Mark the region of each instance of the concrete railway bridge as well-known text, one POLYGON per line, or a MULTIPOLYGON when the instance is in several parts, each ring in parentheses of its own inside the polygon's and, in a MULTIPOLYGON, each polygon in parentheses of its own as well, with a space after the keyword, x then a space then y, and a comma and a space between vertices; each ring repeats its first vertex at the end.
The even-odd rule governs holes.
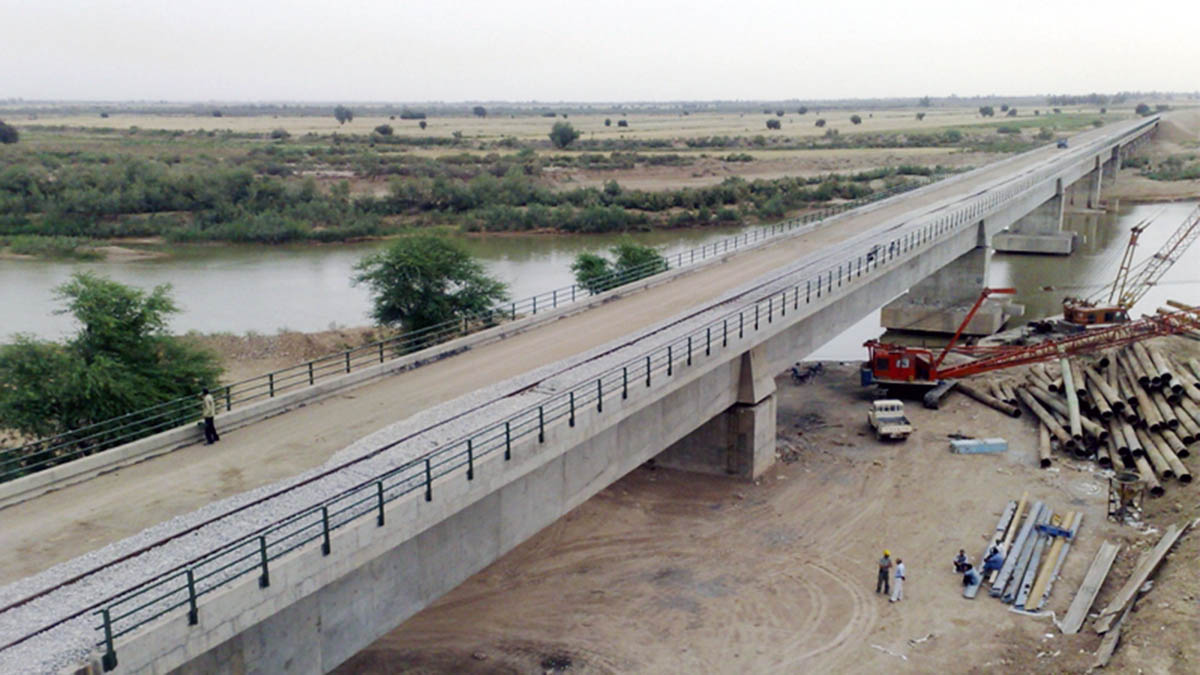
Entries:
MULTIPOLYGON (((381 366, 373 373, 347 376, 356 400, 321 389, 217 420, 223 426, 248 425, 225 435, 241 465, 273 466, 272 449, 300 455, 300 445, 328 448, 298 464, 279 458, 289 474, 222 492, 207 459, 177 445, 192 429, 162 434, 160 455, 146 445, 101 453, 116 458, 19 487, 0 485, 6 556, 17 550, 36 573, 0 589, 0 672, 89 668, 111 672, 328 671, 538 531, 650 458, 670 467, 751 478, 762 473, 775 457, 775 375, 881 306, 885 324, 934 331, 954 326, 985 284, 990 250, 1069 255, 1075 238, 1060 227, 1068 191, 1097 206, 1102 183, 1115 180, 1122 158, 1156 129, 1158 117, 1104 126, 1071 139, 1071 148, 1045 147, 788 232, 688 270, 678 270, 530 320, 489 330, 421 368, 381 366), (57 549, 42 541, 73 509, 112 521, 109 535, 62 534, 57 549), (377 424, 359 440, 336 435, 350 414, 375 406, 377 424)), ((997 304, 971 323, 973 333, 993 332, 1010 309, 997 304)), ((21 567, 0 557, 0 569, 21 567)))

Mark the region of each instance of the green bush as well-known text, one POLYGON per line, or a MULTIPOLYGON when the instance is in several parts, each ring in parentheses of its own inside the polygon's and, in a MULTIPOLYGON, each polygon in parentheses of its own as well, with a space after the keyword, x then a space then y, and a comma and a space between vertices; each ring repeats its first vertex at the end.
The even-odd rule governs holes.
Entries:
POLYGON ((577 139, 579 138, 580 134, 569 122, 556 122, 549 133, 549 137, 555 148, 564 149, 577 139))
POLYGON ((768 129, 777 130, 781 128, 781 123, 779 119, 767 119, 766 122, 766 126, 768 129))
POLYGON ((5 144, 13 144, 19 142, 19 133, 16 128, 0 120, 0 143, 5 144))

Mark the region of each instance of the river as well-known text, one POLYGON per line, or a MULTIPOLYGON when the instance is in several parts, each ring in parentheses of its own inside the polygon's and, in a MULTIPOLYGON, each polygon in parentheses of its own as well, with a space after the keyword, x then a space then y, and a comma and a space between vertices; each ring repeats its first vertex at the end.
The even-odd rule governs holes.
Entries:
MULTIPOLYGON (((366 288, 350 285, 354 263, 386 243, 374 242, 364 244, 279 246, 199 245, 170 247, 170 257, 124 263, 0 260, 0 339, 8 340, 13 333, 28 333, 42 338, 59 339, 76 329, 69 317, 52 313, 56 305, 53 289, 77 270, 87 270, 142 289, 169 282, 181 311, 170 322, 173 332, 191 331, 271 334, 281 330, 316 331, 368 323, 369 300, 366 288)), ((988 280, 993 287, 1016 286, 1028 320, 1058 313, 1063 294, 1087 295, 1113 279, 1128 237, 1129 228, 1143 219, 1154 218, 1154 224, 1142 235, 1135 261, 1158 249, 1195 206, 1194 202, 1128 206, 1113 214, 1068 214, 1066 227, 1083 235, 1081 248, 1070 257, 994 255, 988 280), (1043 292, 1042 285, 1090 285, 1096 288, 1043 292)), ((622 238, 618 235, 506 235, 502 236, 461 236, 461 241, 498 278, 509 284, 514 299, 573 283, 569 265, 580 251, 601 251, 622 238)), ((1200 280, 1200 249, 1195 249, 1166 274, 1163 285, 1151 289, 1134 314, 1152 312, 1168 298, 1196 300, 1196 286, 1180 283, 1200 280)), ((721 229, 660 231, 628 235, 631 239, 674 253, 729 237, 743 229, 721 229)), ((817 351, 811 358, 846 360, 862 358, 861 342, 881 334, 877 311, 817 351)))

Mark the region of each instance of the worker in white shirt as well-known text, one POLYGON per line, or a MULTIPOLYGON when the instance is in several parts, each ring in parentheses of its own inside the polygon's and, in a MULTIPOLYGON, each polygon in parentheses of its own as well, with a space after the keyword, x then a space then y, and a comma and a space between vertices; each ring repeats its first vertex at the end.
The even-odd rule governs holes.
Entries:
POLYGON ((897 559, 895 569, 894 580, 890 602, 899 602, 903 597, 903 583, 906 577, 905 572, 905 566, 902 559, 897 559))

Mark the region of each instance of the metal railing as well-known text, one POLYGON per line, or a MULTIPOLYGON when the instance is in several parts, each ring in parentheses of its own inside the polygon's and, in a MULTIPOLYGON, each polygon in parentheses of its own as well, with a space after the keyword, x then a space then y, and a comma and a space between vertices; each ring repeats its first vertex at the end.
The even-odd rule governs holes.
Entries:
POLYGON ((563 424, 573 428, 584 415, 600 416, 616 401, 653 393, 655 383, 674 382, 676 373, 692 367, 697 361, 727 356, 727 350, 744 351, 747 335, 771 329, 776 320, 815 307, 858 287, 860 281, 903 264, 909 255, 936 246, 976 225, 989 211, 1039 184, 1062 168, 1055 166, 993 186, 981 196, 940 215, 923 217, 884 233, 868 233, 851 238, 843 248, 853 247, 860 252, 842 257, 842 250, 779 276, 751 300, 693 330, 509 416, 485 426, 259 530, 239 538, 187 564, 154 576, 103 605, 98 611, 99 646, 105 649, 105 664, 116 664, 115 640, 152 621, 186 607, 190 624, 199 622, 199 599, 233 580, 256 574, 260 588, 270 586, 271 563, 311 543, 319 542, 324 555, 332 554, 332 532, 362 519, 374 517, 377 527, 386 525, 386 504, 421 490, 425 501, 432 501, 436 485, 456 473, 472 482, 481 459, 502 454, 504 462, 512 458, 515 443, 536 436, 538 445, 546 442, 548 428, 563 424))
MULTIPOLYGON (((666 267, 656 260, 619 273, 615 272, 596 278, 593 292, 578 284, 557 288, 516 301, 501 303, 486 311, 328 355, 216 388, 212 393, 224 411, 271 398, 398 358, 504 322, 556 309, 669 269, 696 265, 803 227, 811 227, 830 216, 919 187, 907 184, 789 220, 756 228, 738 235, 666 256, 666 267)), ((182 397, 15 447, 0 449, 0 483, 5 482, 197 421, 202 417, 199 393, 182 397)))

